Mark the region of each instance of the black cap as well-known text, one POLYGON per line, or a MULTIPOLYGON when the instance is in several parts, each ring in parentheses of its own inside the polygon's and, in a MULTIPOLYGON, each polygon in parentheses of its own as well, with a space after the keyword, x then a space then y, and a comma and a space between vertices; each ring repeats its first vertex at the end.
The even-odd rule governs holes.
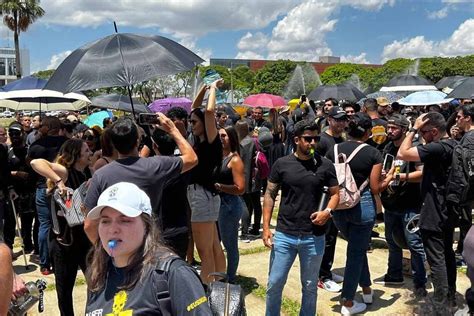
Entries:
POLYGON ((329 110, 328 115, 328 116, 337 119, 345 118, 347 117, 347 113, 340 107, 338 106, 334 106, 329 110))
POLYGON ((400 114, 393 114, 393 115, 389 117, 387 122, 390 124, 393 124, 402 127, 409 127, 410 123, 406 117, 400 114))

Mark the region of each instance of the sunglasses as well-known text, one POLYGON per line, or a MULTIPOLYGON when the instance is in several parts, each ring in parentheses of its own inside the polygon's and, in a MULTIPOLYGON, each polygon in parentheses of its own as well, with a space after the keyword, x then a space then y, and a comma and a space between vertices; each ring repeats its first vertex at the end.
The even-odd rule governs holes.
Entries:
POLYGON ((316 142, 318 142, 320 140, 320 136, 301 136, 301 139, 302 137, 305 141, 310 143, 311 142, 314 140, 316 142))

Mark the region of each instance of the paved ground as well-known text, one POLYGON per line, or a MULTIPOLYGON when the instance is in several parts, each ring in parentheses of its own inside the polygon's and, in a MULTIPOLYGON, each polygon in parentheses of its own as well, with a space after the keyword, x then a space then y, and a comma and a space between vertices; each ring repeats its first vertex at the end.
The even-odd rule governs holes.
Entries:
MULTIPOLYGON (((405 277, 406 282, 404 286, 390 288, 377 285, 373 287, 375 295, 374 302, 365 314, 370 315, 431 315, 424 302, 418 302, 412 298, 410 289, 412 285, 410 277, 405 277)), ((248 282, 265 287, 267 282, 269 255, 269 250, 258 253, 243 255, 240 262, 239 273, 248 282)), ((318 315, 334 315, 340 313, 339 294, 318 290, 318 315)), ((386 270, 387 254, 387 249, 376 249, 368 255, 372 279, 383 276, 386 270)), ((290 272, 287 284, 284 290, 284 297, 299 302, 301 295, 299 275, 299 264, 297 260, 290 272)), ((29 270, 25 270, 23 258, 19 257, 14 263, 15 269, 27 281, 42 277, 46 279, 49 284, 54 284, 54 276, 43 277, 39 272, 37 265, 30 263, 29 270)), ((265 306, 264 299, 253 294, 247 294, 246 300, 248 315, 264 315, 265 306)), ((336 257, 333 270, 340 274, 344 273, 346 241, 339 239, 337 243, 336 257)), ((83 315, 86 295, 86 285, 78 285, 74 291, 74 299, 76 315, 83 315)), ((51 289, 45 293, 45 311, 42 315, 59 315, 55 290, 51 289)), ((259 238, 249 243, 240 242, 239 246, 244 251, 259 249, 263 244, 259 238)), ((468 278, 462 273, 458 272, 458 292, 463 294, 468 286, 468 278)), ((380 239, 375 242, 375 246, 383 246, 384 242, 380 239)), ((83 280, 82 273, 78 272, 78 279, 83 280)), ((34 311, 28 315, 40 315, 34 311)), ((459 302, 461 303, 463 297, 459 294, 459 302)), ((357 299, 361 299, 358 293, 357 299)))

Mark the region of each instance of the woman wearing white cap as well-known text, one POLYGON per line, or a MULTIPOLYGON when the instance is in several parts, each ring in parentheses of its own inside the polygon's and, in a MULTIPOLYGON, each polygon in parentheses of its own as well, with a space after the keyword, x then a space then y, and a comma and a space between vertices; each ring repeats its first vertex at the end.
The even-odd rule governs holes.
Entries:
POLYGON ((98 233, 99 239, 95 242, 90 265, 87 271, 87 278, 89 294, 86 309, 86 315, 126 314, 155 315, 212 315, 201 283, 197 274, 185 262, 175 255, 161 243, 151 215, 151 206, 149 197, 134 184, 122 182, 111 186, 100 195, 97 206, 88 213, 88 219, 99 219, 98 233))

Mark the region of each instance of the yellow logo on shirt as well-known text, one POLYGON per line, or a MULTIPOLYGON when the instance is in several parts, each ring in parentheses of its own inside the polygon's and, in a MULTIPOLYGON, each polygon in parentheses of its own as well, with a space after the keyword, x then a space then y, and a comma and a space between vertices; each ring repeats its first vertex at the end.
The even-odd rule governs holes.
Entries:
POLYGON ((372 133, 372 139, 375 143, 379 145, 384 143, 385 142, 387 138, 386 131, 385 127, 382 125, 376 125, 378 126, 374 126, 371 131, 372 133))
POLYGON ((133 310, 124 310, 127 300, 127 295, 126 291, 122 290, 115 294, 114 299, 114 301, 112 309, 112 313, 106 314, 106 316, 132 316, 133 314, 133 310))
POLYGON ((195 301, 191 303, 191 304, 187 306, 187 310, 188 312, 194 309, 200 305, 206 302, 207 300, 208 299, 204 296, 200 298, 199 298, 195 301))

